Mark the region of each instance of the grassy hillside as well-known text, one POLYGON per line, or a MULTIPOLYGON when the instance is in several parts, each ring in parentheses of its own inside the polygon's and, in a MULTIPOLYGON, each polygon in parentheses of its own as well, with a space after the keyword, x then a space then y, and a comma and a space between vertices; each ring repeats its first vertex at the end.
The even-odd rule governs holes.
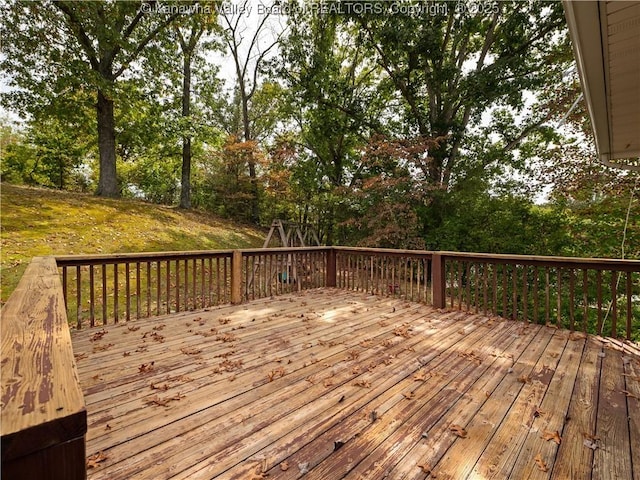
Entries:
POLYGON ((1 204, 0 218, 2 247, 0 264, 1 272, 0 301, 4 303, 14 289, 32 256, 48 255, 142 252, 151 251, 197 250, 262 247, 266 232, 253 228, 239 225, 202 213, 149 204, 137 201, 104 199, 89 195, 1 184, 0 190, 1 204))

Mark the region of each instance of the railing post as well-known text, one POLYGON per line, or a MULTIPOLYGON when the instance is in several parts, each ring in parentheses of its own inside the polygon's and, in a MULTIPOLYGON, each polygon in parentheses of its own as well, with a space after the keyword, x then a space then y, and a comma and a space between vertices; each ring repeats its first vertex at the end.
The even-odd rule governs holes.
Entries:
POLYGON ((327 254, 326 277, 326 286, 334 288, 337 286, 337 282, 336 255, 336 250, 333 246, 328 250, 327 254))
POLYGON ((231 304, 238 304, 242 303, 242 294, 241 290, 242 282, 242 252, 239 250, 234 250, 233 253, 231 263, 231 304))
POLYGON ((434 308, 442 309, 445 308, 446 302, 446 284, 445 265, 445 261, 442 255, 438 253, 434 253, 432 256, 432 276, 431 280, 432 286, 432 300, 434 308))

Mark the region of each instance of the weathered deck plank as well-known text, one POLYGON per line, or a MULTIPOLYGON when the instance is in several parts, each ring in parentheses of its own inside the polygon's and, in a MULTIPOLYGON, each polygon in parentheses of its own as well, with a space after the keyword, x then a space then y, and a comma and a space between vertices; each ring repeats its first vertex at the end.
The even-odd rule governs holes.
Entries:
POLYGON ((204 479, 291 478, 408 479, 428 478, 430 470, 439 478, 571 478, 574 473, 588 472, 612 468, 612 456, 583 446, 584 435, 601 435, 617 455, 626 448, 626 473, 638 463, 629 453, 640 437, 632 412, 637 408, 639 358, 633 352, 606 348, 602 359, 602 341, 594 337, 578 338, 566 331, 460 312, 446 312, 398 299, 328 289, 134 322, 106 327, 107 333, 91 338, 101 328, 72 334, 88 411, 87 455, 103 452, 104 459, 89 471, 89 479, 204 479), (557 430, 563 439, 560 445, 539 438, 544 431, 557 430), (459 438, 449 429, 454 423, 467 430, 467 438, 459 438), (539 452, 549 471, 541 472, 532 458, 539 452), (617 408, 603 405, 603 397, 624 402, 617 408))

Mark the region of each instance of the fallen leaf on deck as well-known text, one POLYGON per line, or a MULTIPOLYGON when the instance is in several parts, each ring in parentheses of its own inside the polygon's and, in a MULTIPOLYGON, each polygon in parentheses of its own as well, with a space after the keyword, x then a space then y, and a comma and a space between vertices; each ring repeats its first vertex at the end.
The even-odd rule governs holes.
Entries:
POLYGON ((353 367, 350 374, 357 375, 360 373, 360 369, 361 370, 359 365, 357 365, 353 367))
POLYGON ((104 462, 108 457, 101 451, 97 453, 88 457, 87 458, 86 462, 86 466, 88 469, 97 468, 99 465, 99 463, 104 462))
POLYGON ((415 374, 413 376, 414 381, 426 381, 428 377, 427 376, 427 375, 422 369, 415 374))
POLYGON ((139 330, 140 328, 141 327, 136 325, 132 325, 127 327, 129 332, 130 331, 133 332, 139 330))
POLYGON ((640 399, 640 397, 626 390, 622 390, 621 393, 623 393, 628 397, 639 399, 640 399))
POLYGON ((151 336, 152 339, 160 343, 163 343, 164 341, 164 337, 156 332, 153 332, 151 336))
POLYGON ((139 353, 147 352, 148 348, 147 346, 139 346, 135 351, 139 353))
POLYGON ((360 352, 353 350, 352 350, 348 352, 348 356, 349 360, 355 360, 360 356, 360 352))
POLYGON ((81 353, 79 354, 75 354, 74 357, 76 361, 87 358, 87 353, 81 353))
POLYGON ((153 329, 155 331, 160 331, 164 329, 166 325, 164 324, 159 324, 161 325, 154 326, 153 329))
POLYGON ((534 460, 539 470, 546 472, 549 470, 546 464, 543 460, 541 454, 537 454, 534 460))
POLYGON ((284 376, 285 372, 284 368, 280 367, 280 368, 273 370, 267 374, 267 375, 269 382, 271 382, 276 378, 280 378, 284 376))
POLYGON ((227 318, 222 318, 218 320, 221 325, 224 325, 230 323, 231 319, 227 318))
POLYGON ((152 371, 153 370, 154 362, 152 361, 151 363, 147 364, 146 363, 141 365, 139 368, 139 372, 143 373, 152 371))
POLYGON ((404 397, 409 400, 413 399, 415 396, 415 392, 412 391, 407 393, 406 392, 404 393, 403 394, 404 397))
POLYGON ((561 441, 561 438, 558 431, 550 432, 552 431, 544 431, 542 438, 547 441, 552 440, 557 444, 560 445, 561 441))
POLYGON ((131 355, 131 352, 123 352, 123 356, 126 357, 131 355))
POLYGON ((391 339, 384 339, 386 340, 382 341, 382 346, 387 347, 387 348, 393 346, 394 344, 393 340, 391 339))
POLYGON ((153 390, 158 390, 167 391, 169 388, 168 384, 166 383, 162 385, 157 385, 151 382, 150 387, 153 390))
POLYGON ((371 387, 371 383, 368 381, 363 379, 359 381, 354 383, 353 385, 355 386, 359 386, 365 388, 369 388, 371 387))
POLYGON ((287 461, 282 461, 279 466, 282 472, 283 471, 287 471, 289 469, 289 465, 287 461))
POLYGON ((455 424, 452 424, 449 428, 449 430, 459 437, 463 438, 467 438, 467 432, 464 428, 459 425, 455 424))
POLYGON ((583 441, 583 445, 588 448, 589 448, 595 451, 598 447, 596 441, 588 440, 590 439, 586 439, 583 441))
POLYGON ((428 464, 419 464, 418 467, 421 468, 422 472, 427 474, 431 474, 432 470, 432 467, 428 464))
POLYGON ((108 424, 106 424, 105 429, 107 431, 109 431, 113 428, 108 424))
POLYGON ((523 375, 519 377, 518 376, 517 381, 524 384, 532 382, 529 376, 527 376, 523 375))
POLYGON ((227 333, 222 335, 218 335, 215 340, 221 341, 225 343, 229 343, 234 341, 238 338, 236 336, 230 333, 227 333))
POLYGON ((90 337, 90 341, 96 341, 102 339, 103 336, 107 333, 109 332, 104 329, 103 329, 96 332, 90 337))

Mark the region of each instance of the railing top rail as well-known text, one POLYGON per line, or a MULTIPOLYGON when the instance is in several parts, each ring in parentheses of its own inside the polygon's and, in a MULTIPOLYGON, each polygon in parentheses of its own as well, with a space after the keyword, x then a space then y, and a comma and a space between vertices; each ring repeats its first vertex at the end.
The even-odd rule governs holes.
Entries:
POLYGON ((179 251, 157 252, 124 253, 122 254, 101 254, 79 255, 63 255, 54 257, 59 266, 71 266, 91 264, 100 264, 129 263, 139 261, 146 261, 150 260, 155 261, 198 258, 220 257, 231 257, 233 250, 199 250, 195 251, 179 251))
POLYGON ((246 256, 260 254, 287 253, 304 252, 314 252, 323 251, 328 252, 334 247, 324 246, 311 246, 309 247, 285 247, 263 248, 242 249, 241 252, 243 256, 246 256))
POLYGON ((567 257, 551 256, 542 256, 520 255, 479 253, 440 251, 435 253, 439 254, 447 259, 459 259, 476 260, 491 263, 515 263, 532 265, 551 266, 561 266, 579 268, 584 267, 592 269, 611 269, 636 271, 640 270, 640 260, 596 258, 567 257))
MULTIPOLYGON (((335 246, 313 246, 305 247, 251 248, 240 250, 243 256, 261 254, 265 255, 281 253, 309 252, 320 251, 352 252, 358 254, 379 254, 393 256, 431 257, 437 254, 446 259, 453 259, 472 260, 490 263, 513 263, 544 266, 559 266, 571 268, 610 269, 629 271, 640 271, 640 260, 546 256, 443 251, 435 251, 379 248, 335 246)), ((117 254, 65 255, 54 256, 58 266, 73 266, 91 264, 103 264, 126 263, 149 260, 156 261, 201 258, 216 258, 229 257, 233 254, 233 250, 197 250, 189 251, 149 252, 117 254)))
POLYGON ((335 246, 334 249, 340 252, 350 252, 366 254, 369 253, 378 253, 387 255, 404 256, 425 256, 429 257, 438 252, 422 250, 394 249, 362 247, 353 247, 335 246))
POLYGON ((53 257, 34 257, 28 267, 17 287, 2 310, 1 318, 2 330, 1 352, 2 360, 2 460, 16 459, 84 435, 86 431, 86 408, 77 373, 59 274, 53 257))

